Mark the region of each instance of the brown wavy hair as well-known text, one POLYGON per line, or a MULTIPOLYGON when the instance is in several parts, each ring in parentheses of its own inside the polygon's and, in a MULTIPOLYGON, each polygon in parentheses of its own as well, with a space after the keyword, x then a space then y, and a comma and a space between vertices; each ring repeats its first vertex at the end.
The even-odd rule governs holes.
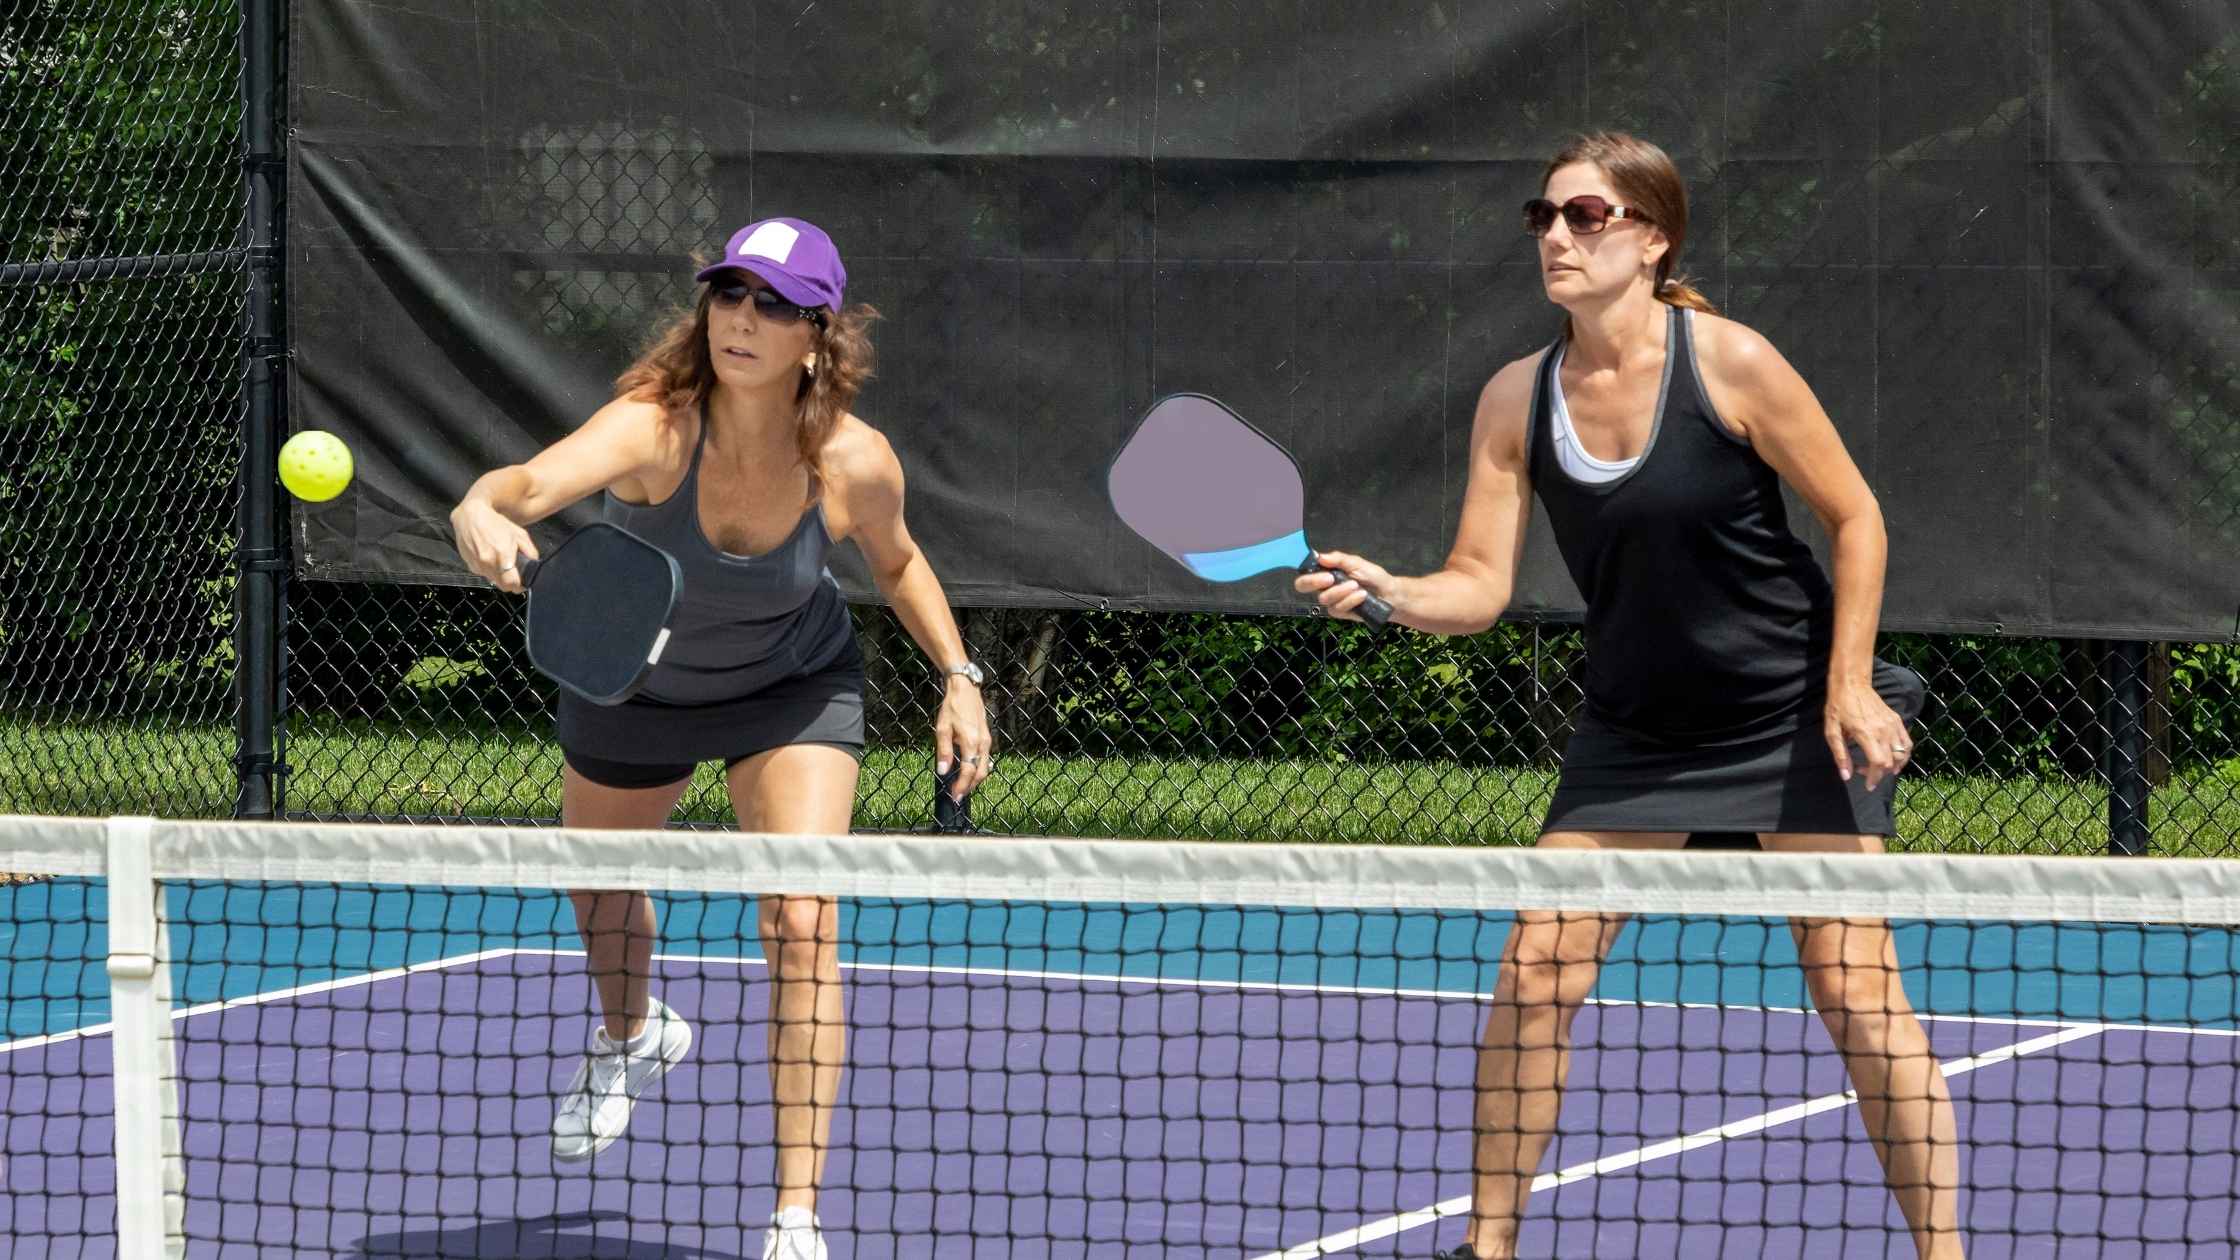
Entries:
MULTIPOLYGON (((804 374, 796 395, 796 436, 799 459, 820 484, 823 480, 822 451, 866 383, 873 377, 875 358, 868 330, 880 312, 861 302, 835 311, 826 310, 825 324, 812 335, 816 371, 804 374)), ((697 411, 703 406, 717 381, 707 343, 712 286, 703 285, 693 306, 659 329, 635 361, 615 379, 615 396, 654 402, 670 412, 697 411)))
POLYGON ((1657 264, 1655 295, 1662 302, 1715 315, 1716 308, 1688 277, 1673 275, 1686 240, 1688 224, 1688 201, 1685 185, 1673 161, 1659 146, 1626 133, 1603 131, 1580 135, 1563 146, 1549 161, 1543 174, 1543 188, 1560 168, 1582 163, 1594 165, 1608 177, 1622 204, 1638 207, 1646 220, 1664 232, 1670 245, 1657 264))

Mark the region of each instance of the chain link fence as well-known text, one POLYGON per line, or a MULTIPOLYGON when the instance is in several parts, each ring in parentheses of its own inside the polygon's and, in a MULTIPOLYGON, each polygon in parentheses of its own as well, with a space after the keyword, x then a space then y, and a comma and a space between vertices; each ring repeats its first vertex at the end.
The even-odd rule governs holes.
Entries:
POLYGON ((239 16, 234 0, 186 0, 158 5, 81 0, 10 5, 0 21, 0 394, 0 810, 87 813, 154 808, 186 815, 224 814, 233 799, 235 473, 241 437, 245 259, 238 249, 242 218, 239 16))
MULTIPOLYGON (((1469 639, 1437 639, 1315 620, 1057 610, 961 609, 967 640, 991 673, 987 696, 998 739, 997 773, 973 800, 974 823, 990 832, 1461 844, 1529 842, 1546 804, 1580 696, 1581 638, 1570 626, 1511 622, 1469 639)), ((288 811, 304 817, 556 818, 561 758, 550 736, 551 687, 525 661, 515 601, 485 590, 298 583, 291 599, 288 811)), ((1882 654, 1924 675, 1932 694, 1900 803, 1905 846, 1946 851, 2095 853, 2110 848, 2109 771, 2121 772, 2106 643, 1994 637, 1885 635, 1882 654)), ((2211 644, 2150 647, 2143 736, 2152 851, 2222 855, 2240 832, 2240 648, 2211 644)), ((931 744, 939 681, 888 611, 859 605, 856 625, 868 659, 869 750, 858 813, 860 827, 905 830, 931 827, 931 744)), ((682 812, 694 822, 724 823, 731 814, 715 769, 704 766, 682 812)))
MULTIPOLYGON (((156 3, 19 3, 0 30, 0 567, 0 811, 223 815, 237 789, 237 515, 247 317, 239 12, 230 0, 156 3)), ((1580 641, 1568 626, 1514 622, 1468 640, 1437 640, 1298 619, 970 609, 961 614, 975 654, 989 666, 999 772, 973 803, 987 831, 1462 844, 1527 842, 1549 795, 1579 693, 1580 641)), ((2105 852, 2117 827, 2144 825, 2153 852, 2229 854, 2240 831, 2240 649, 2229 643, 2149 645, 2142 654, 2091 641, 1891 634, 1882 653, 1923 673, 1932 696, 1901 802, 1904 845, 1951 851, 2105 852)), ((1741 314, 1798 329, 1799 364, 1814 381, 1842 379, 1880 311, 1931 301, 2002 318, 2128 296, 2093 259, 2071 259, 2070 287, 2031 299, 2031 244, 1976 231, 1974 191, 2036 170, 2041 101, 1987 73, 1977 121, 1891 157, 1863 183, 1835 177, 1856 166, 1727 133, 1621 90, 1615 117, 1685 153, 1730 152, 1698 188, 1697 240, 1728 242, 1705 289, 1741 314), (1909 266, 1874 302, 1860 302, 1865 203, 1909 266)), ((550 689, 520 651, 519 605, 484 589, 293 582, 288 589, 278 807, 298 817, 553 819, 558 813, 559 755, 549 735, 550 689)), ((2141 396, 2184 442, 2199 546, 2240 552, 2240 333, 2230 295, 2240 244, 2227 216, 2192 215, 2183 305, 2225 351, 2155 359, 2141 396)), ((558 197, 606 184, 618 204, 577 217, 610 225, 598 246, 622 233, 670 253, 705 245, 719 229, 705 153, 667 133, 596 128, 543 138, 525 165, 523 195, 558 197)), ((858 823, 883 830, 929 826, 934 679, 889 613, 861 606, 873 726, 858 823)), ((601 320, 639 327, 662 300, 638 272, 529 275, 555 336, 601 320)), ((1933 345, 1892 347, 1932 365, 2000 441, 2031 440, 2054 406, 2024 378, 1944 362, 1933 345)), ((2187 61, 2170 144, 2240 121, 2240 55, 2221 45, 2187 61)), ((1891 504, 1892 528, 1996 528, 2058 506, 2056 488, 2031 504, 1891 504)), ((729 818, 719 782, 705 769, 684 811, 702 824, 729 818)), ((1893 58, 1877 30, 1844 28, 1846 56, 1893 58)), ((1808 94, 1768 116, 1804 116, 1829 104, 1808 94)))

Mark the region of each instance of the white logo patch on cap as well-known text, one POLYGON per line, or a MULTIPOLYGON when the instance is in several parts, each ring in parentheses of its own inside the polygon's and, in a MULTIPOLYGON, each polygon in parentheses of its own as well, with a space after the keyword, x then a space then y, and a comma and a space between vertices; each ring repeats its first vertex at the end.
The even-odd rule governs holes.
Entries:
POLYGON ((762 225, 749 235, 738 247, 736 256, 742 258, 753 256, 763 257, 785 265, 800 236, 798 229, 784 223, 770 222, 762 225))

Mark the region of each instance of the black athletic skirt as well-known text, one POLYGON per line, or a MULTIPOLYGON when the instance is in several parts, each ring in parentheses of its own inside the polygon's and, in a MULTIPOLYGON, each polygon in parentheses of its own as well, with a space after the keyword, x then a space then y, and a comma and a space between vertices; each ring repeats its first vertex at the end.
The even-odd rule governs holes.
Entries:
MULTIPOLYGON (((1848 783, 1840 778, 1822 732, 1823 697, 1813 696, 1801 707, 1794 728, 1734 744, 1694 745, 1663 743, 1614 729, 1584 713, 1568 745, 1556 791, 1542 831, 1688 831, 1694 847, 1729 847, 1748 842, 1757 832, 1894 835, 1891 779, 1868 793, 1864 775, 1856 772, 1848 783)), ((1913 671, 1876 660, 1872 683, 1884 702, 1910 724, 1922 712, 1926 687, 1913 671)))
POLYGON ((794 744, 820 744, 842 748, 861 760, 865 743, 864 659, 852 633, 834 660, 808 673, 792 676, 735 699, 699 705, 674 705, 637 697, 616 706, 598 706, 562 692, 556 715, 557 736, 569 763, 595 782, 621 787, 651 786, 685 777, 698 762, 717 760, 730 764, 767 750, 794 744))

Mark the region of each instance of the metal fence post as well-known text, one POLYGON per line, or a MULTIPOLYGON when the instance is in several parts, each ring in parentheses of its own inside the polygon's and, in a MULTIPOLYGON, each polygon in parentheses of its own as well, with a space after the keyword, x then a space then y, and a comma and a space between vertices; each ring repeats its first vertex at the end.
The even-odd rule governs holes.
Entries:
POLYGON ((2105 768, 2108 784, 2109 853, 2124 855, 2146 854, 2149 843, 2151 785, 2148 772, 2147 707, 2150 701, 2147 670, 2148 652, 2144 642, 2124 641, 2110 643, 2103 664, 2108 685, 2105 725, 2109 733, 2105 768))
POLYGON ((281 124, 281 20, 279 0, 245 0, 241 40, 249 321, 242 352, 246 399, 240 493, 236 669, 240 711, 237 733, 237 817, 272 817, 282 806, 282 768, 278 763, 281 639, 288 549, 275 487, 277 451, 284 423, 279 381, 286 350, 281 288, 280 221, 285 160, 281 124))

